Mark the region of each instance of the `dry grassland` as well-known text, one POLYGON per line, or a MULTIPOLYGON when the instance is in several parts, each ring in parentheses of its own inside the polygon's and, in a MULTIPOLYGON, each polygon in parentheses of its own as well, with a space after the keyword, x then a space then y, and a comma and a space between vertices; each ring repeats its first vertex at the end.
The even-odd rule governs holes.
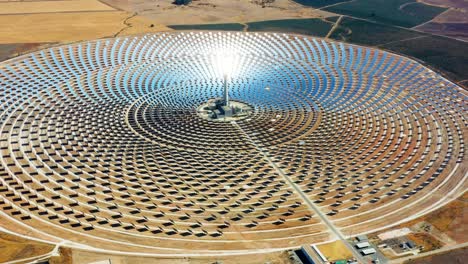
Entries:
POLYGON ((106 37, 111 37, 117 34, 121 35, 125 35, 163 31, 169 29, 162 25, 155 24, 151 27, 152 22, 145 18, 135 16, 123 11, 114 11, 110 12, 87 12, 65 13, 41 14, 17 15, 6 15, 0 16, 0 44, 13 43, 63 42, 70 42, 96 39, 106 37))
POLYGON ((461 243, 468 242, 468 233, 466 232, 468 224, 468 192, 465 192, 462 196, 452 202, 437 210, 423 217, 423 221, 424 220, 430 223, 439 230, 458 242, 461 243))
POLYGON ((407 235, 407 237, 417 244, 418 246, 422 246, 424 248, 420 251, 422 252, 426 252, 438 249, 442 247, 442 243, 435 238, 429 234, 425 233, 412 233, 407 235))
POLYGON ((111 264, 201 264, 214 263, 218 261, 224 264, 251 264, 266 263, 268 262, 272 264, 290 264, 287 252, 242 255, 238 256, 233 256, 197 258, 154 258, 148 257, 128 256, 110 255, 90 252, 77 250, 72 250, 72 258, 74 264, 103 263, 110 260, 111 264))
POLYGON ((468 242, 468 234, 466 231, 466 226, 468 226, 468 217, 466 217, 468 210, 467 201, 468 203, 468 192, 466 192, 456 199, 442 207, 426 215, 391 228, 380 231, 369 235, 371 238, 387 231, 406 227, 411 228, 415 225, 424 221, 430 224, 449 237, 459 243, 463 243, 468 242))
POLYGON ((290 0, 277 0, 270 4, 265 5, 265 7, 254 3, 250 0, 206 0, 194 1, 187 6, 176 6, 172 4, 173 0, 160 0, 156 2, 151 1, 131 0, 101 0, 111 6, 131 12, 137 12, 141 15, 160 23, 167 25, 196 24, 217 23, 243 23, 255 21, 297 18, 321 18, 336 15, 328 12, 305 7, 290 0))
POLYGON ((334 242, 326 244, 318 245, 317 246, 318 248, 326 258, 330 261, 334 261, 339 260, 348 259, 353 257, 352 252, 351 253, 347 247, 346 247, 342 241, 336 241, 334 242))
POLYGON ((67 0, 63 1, 38 1, 12 2, 0 1, 0 15, 11 14, 21 14, 44 13, 69 12, 94 11, 113 11, 114 9, 107 5, 100 2, 96 0, 67 0))

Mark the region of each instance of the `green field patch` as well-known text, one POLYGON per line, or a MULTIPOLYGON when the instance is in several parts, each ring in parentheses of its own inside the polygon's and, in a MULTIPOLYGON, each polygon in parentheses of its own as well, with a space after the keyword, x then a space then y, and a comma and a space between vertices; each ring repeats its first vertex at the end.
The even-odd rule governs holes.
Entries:
POLYGON ((468 44, 464 42, 445 37, 433 36, 428 36, 423 38, 391 43, 381 46, 382 48, 390 50, 416 58, 425 62, 434 68, 440 70, 444 73, 451 79, 455 81, 465 80, 468 79, 468 73, 467 69, 468 61, 468 44))
POLYGON ((314 7, 315 8, 319 8, 335 4, 340 3, 351 1, 352 0, 293 0, 293 1, 303 5, 306 6, 314 7))
POLYGON ((378 45, 390 42, 422 36, 426 35, 425 34, 396 27, 382 24, 369 22, 362 20, 346 17, 341 20, 339 25, 330 37, 337 40, 366 45, 378 45))
POLYGON ((338 20, 340 16, 334 16, 325 18, 323 19, 328 22, 334 23, 338 20))
POLYGON ((176 30, 203 30, 224 31, 242 31, 244 27, 244 25, 237 23, 227 23, 225 24, 204 24, 184 25, 169 25, 168 27, 173 29, 176 30))
POLYGON ((323 21, 325 20, 314 18, 316 19, 295 19, 275 20, 255 22, 248 23, 248 31, 267 31, 280 32, 302 34, 317 36, 322 37, 326 36, 332 27, 334 23, 323 21))
POLYGON ((416 17, 420 15, 420 14, 424 14, 431 19, 435 17, 446 10, 445 8, 437 7, 432 6, 417 2, 409 4, 401 8, 401 10, 409 16, 416 17))
POLYGON ((394 25, 404 27, 413 27, 428 21, 432 19, 439 14, 448 9, 446 8, 432 6, 417 2, 414 0, 356 0, 325 8, 324 10, 340 14, 342 14, 365 19, 386 24, 394 25))
POLYGON ((468 71, 465 69, 468 64, 468 44, 462 41, 457 40, 444 37, 434 36, 402 28, 345 17, 329 38, 360 45, 373 46, 377 46, 377 48, 389 50, 403 55, 412 57, 418 60, 423 61, 429 66, 437 70, 439 70, 454 81, 468 79, 468 71))

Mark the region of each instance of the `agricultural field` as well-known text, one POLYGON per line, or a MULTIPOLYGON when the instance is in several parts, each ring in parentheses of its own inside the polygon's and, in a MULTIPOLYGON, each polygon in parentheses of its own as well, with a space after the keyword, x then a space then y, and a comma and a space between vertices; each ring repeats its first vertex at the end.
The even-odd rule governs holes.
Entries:
POLYGON ((237 23, 219 24, 206 24, 184 25, 169 25, 168 27, 175 30, 215 30, 238 31, 242 31, 259 32, 263 31, 292 33, 325 37, 333 26, 333 22, 322 19, 314 18, 310 19, 296 19, 274 20, 253 22, 242 24, 237 23))
POLYGON ((283 19, 308 18, 322 18, 334 15, 328 12, 311 8, 305 8, 299 4, 289 0, 276 0, 269 3, 262 4, 261 1, 253 1, 247 0, 237 1, 215 0, 192 1, 190 4, 178 6, 174 5, 172 0, 145 1, 137 0, 101 0, 104 2, 119 9, 125 10, 132 13, 137 13, 140 15, 153 20, 157 23, 168 25, 205 24, 248 23, 246 22, 283 19))
POLYGON ((305 6, 308 6, 316 8, 321 8, 332 5, 343 3, 350 1, 351 0, 293 0, 296 2, 305 6))
POLYGON ((463 8, 467 7, 467 1, 465 0, 424 0, 420 1, 431 5, 442 6, 449 6, 455 8, 463 8))
POLYGON ((468 63, 468 43, 440 36, 435 36, 428 34, 382 24, 369 22, 346 17, 341 20, 339 25, 330 37, 339 41, 371 46, 376 46, 380 48, 401 54, 412 57, 445 74, 454 81, 460 81, 468 79, 468 74, 465 67, 468 63))
POLYGON ((317 36, 324 37, 329 32, 333 25, 333 23, 320 19, 289 19, 285 20, 277 20, 254 22, 248 23, 248 31, 267 31, 280 32, 301 34, 317 36))
POLYGON ((225 24, 200 24, 180 25, 169 25, 168 27, 175 30, 205 30, 224 31, 241 31, 243 30, 245 26, 241 24, 237 23, 227 23, 225 24))
POLYGON ((456 82, 462 81, 468 79, 468 73, 465 68, 468 64, 468 44, 465 42, 454 40, 446 37, 434 36, 429 36, 422 38, 418 38, 397 42, 393 42, 379 46, 382 48, 412 57, 422 61, 436 70, 445 74, 451 79, 456 82))
POLYGON ((435 34, 441 34, 454 38, 468 41, 468 23, 443 23, 432 22, 422 25, 424 26, 418 27, 418 29, 428 33, 435 34))
POLYGON ((346 17, 341 20, 339 25, 330 37, 330 38, 351 43, 375 46, 393 42, 424 36, 424 34, 395 27, 383 24, 371 23, 367 21, 354 19, 352 18, 346 17))
POLYGON ((341 14, 376 22, 404 27, 413 27, 428 21, 445 11, 448 8, 429 5, 413 0, 377 0, 333 1, 324 1, 300 0, 295 2, 297 2, 307 6, 318 8, 323 8, 323 10, 338 14, 341 14))
POLYGON ((0 40, 0 44, 8 44, 1 47, 0 57, 7 58, 3 54, 12 52, 16 54, 16 49, 25 50, 32 45, 40 45, 52 43, 70 42, 116 36, 169 30, 169 28, 136 14, 117 9, 98 0, 63 0, 45 1, 41 0, 35 1, 10 1, 0 0, 0 40))
POLYGON ((54 1, 0 1, 0 15, 24 14, 51 13, 69 12, 100 11, 114 11, 113 8, 96 0, 79 0, 61 1, 58 0, 54 1))
POLYGON ((443 35, 454 38, 463 40, 468 41, 468 1, 458 0, 424 0, 425 3, 442 6, 445 7, 449 7, 450 9, 428 22, 420 25, 414 28, 414 29, 422 31, 433 34, 443 35))
POLYGON ((438 264, 442 263, 451 264, 465 264, 468 256, 468 249, 467 247, 455 250, 444 253, 417 259, 405 261, 404 264, 438 264))
POLYGON ((388 25, 402 27, 411 28, 418 31, 436 35, 440 35, 462 40, 468 40, 468 1, 460 0, 422 0, 418 1, 412 0, 333 0, 329 1, 325 0, 296 0, 294 1, 305 6, 319 9, 324 11, 328 11, 337 15, 345 15, 356 19, 360 19, 364 22, 376 22, 388 25))
POLYGON ((69 42, 94 39, 108 37, 112 37, 117 35, 134 34, 142 32, 155 32, 168 29, 164 26, 155 24, 151 27, 152 23, 145 18, 131 15, 123 11, 117 11, 115 12, 82 12, 62 13, 46 14, 42 13, 34 14, 20 14, 4 16, 0 16, 0 24, 5 26, 0 27, 0 44, 23 43, 56 42, 69 42))

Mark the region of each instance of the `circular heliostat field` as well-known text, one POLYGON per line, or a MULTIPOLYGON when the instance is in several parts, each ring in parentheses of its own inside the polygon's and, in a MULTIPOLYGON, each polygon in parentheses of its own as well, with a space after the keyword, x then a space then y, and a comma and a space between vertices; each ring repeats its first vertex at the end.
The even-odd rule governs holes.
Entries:
POLYGON ((344 236, 352 236, 388 227, 438 208, 458 195, 466 186, 465 138, 467 92, 415 61, 379 50, 309 37, 269 33, 178 32, 99 40, 55 47, 22 56, 0 63, 1 115, 0 218, 6 229, 26 236, 80 248, 157 255, 234 254, 257 250, 264 251, 295 247, 307 243, 318 243, 337 239, 331 225, 344 236), (219 122, 202 117, 196 109, 211 99, 223 96, 223 75, 229 74, 229 97, 252 108, 249 116, 229 122, 219 122))

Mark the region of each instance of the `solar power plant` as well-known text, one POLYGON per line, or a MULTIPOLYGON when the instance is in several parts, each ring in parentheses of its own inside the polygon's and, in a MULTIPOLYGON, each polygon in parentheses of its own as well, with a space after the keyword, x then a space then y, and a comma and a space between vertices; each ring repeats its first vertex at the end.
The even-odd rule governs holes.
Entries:
POLYGON ((269 33, 197 32, 170 32, 75 43, 34 52, 0 63, 1 115, 0 217, 11 227, 36 239, 61 243, 70 247, 116 252, 161 255, 214 255, 264 252, 296 247, 308 243, 321 243, 378 230, 412 219, 442 206, 462 191, 467 179, 464 141, 467 131, 467 92, 416 61, 380 50, 305 36, 269 33), (202 118, 196 109, 209 100, 223 96, 223 76, 228 73, 229 99, 248 105, 253 110, 245 118, 223 122, 202 118))

